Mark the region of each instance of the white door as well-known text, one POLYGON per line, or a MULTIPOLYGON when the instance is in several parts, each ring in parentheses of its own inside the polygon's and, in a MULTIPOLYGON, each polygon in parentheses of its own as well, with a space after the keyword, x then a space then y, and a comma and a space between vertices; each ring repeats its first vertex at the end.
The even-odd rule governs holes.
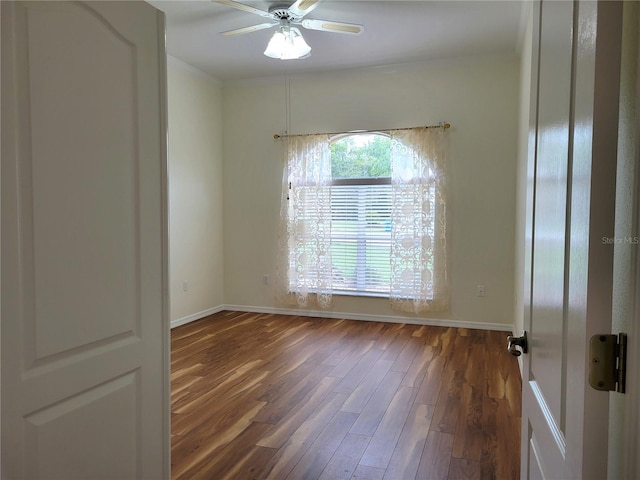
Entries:
POLYGON ((602 241, 602 237, 613 237, 614 223, 617 130, 622 2, 562 1, 545 1, 535 4, 530 151, 532 162, 529 175, 531 207, 528 221, 529 289, 529 308, 524 323, 529 336, 529 353, 523 357, 522 478, 565 479, 605 479, 607 474, 608 393, 594 390, 588 384, 588 343, 591 335, 610 332, 613 247, 602 241))
POLYGON ((124 480, 169 478, 168 323, 166 304, 165 145, 165 64, 163 15, 144 2, 2 2, 2 147, 1 151, 2 235, 2 391, 2 479, 124 480))

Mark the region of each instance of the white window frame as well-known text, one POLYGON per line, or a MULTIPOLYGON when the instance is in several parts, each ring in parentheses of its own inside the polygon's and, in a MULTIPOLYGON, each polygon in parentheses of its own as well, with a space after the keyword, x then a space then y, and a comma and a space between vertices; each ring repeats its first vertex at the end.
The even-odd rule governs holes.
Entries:
MULTIPOLYGON (((336 286, 336 281, 334 280, 333 293, 337 295, 354 296, 389 298, 390 292, 390 285, 384 290, 379 290, 367 289, 366 280, 366 262, 358 262, 356 259, 356 288, 346 288, 343 286, 336 286)), ((331 182, 331 187, 352 186, 360 186, 389 185, 389 194, 391 197, 391 176, 387 177, 368 177, 334 178, 331 182)), ((390 135, 384 132, 368 132, 364 133, 353 132, 355 133, 340 134, 330 139, 330 145, 343 139, 360 135, 374 135, 390 138, 390 135)), ((355 235, 357 258, 362 255, 366 255, 366 243, 367 239, 364 235, 364 231, 360 230, 355 235)), ((346 240, 353 239, 354 235, 348 233, 344 234, 331 232, 331 240, 346 240)), ((364 205, 360 205, 355 207, 358 217, 364 214, 364 205)), ((391 232, 388 233, 389 256, 389 263, 390 265, 391 232)), ((363 226, 364 222, 363 223, 359 217, 358 225, 363 226)))

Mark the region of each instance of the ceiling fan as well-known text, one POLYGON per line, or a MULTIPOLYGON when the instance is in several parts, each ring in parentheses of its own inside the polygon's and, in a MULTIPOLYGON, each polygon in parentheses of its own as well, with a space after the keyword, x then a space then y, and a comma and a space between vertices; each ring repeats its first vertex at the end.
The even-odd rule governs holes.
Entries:
POLYGON ((291 25, 299 25, 306 29, 347 34, 361 34, 364 30, 364 26, 356 24, 303 18, 309 13, 316 8, 321 0, 296 0, 292 5, 282 4, 275 4, 266 11, 231 0, 213 0, 219 3, 228 6, 269 19, 267 22, 227 31, 221 33, 228 36, 249 33, 278 26, 277 30, 271 39, 264 53, 267 56, 284 60, 291 59, 305 58, 309 56, 311 49, 305 41, 299 29, 291 25))

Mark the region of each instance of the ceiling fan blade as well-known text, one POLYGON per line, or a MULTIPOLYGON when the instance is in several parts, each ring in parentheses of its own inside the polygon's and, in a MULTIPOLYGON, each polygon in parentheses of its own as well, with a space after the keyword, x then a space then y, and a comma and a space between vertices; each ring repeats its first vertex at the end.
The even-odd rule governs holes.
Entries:
POLYGON ((321 20, 316 20, 306 19, 299 23, 306 29, 348 34, 361 34, 364 30, 364 26, 362 25, 321 20))
POLYGON ((222 35, 228 36, 237 35, 254 32, 260 30, 270 28, 279 24, 275 23, 263 23, 259 24, 232 30, 221 32, 222 35))
POLYGON ((250 13, 256 14, 266 18, 273 18, 269 12, 262 10, 230 0, 212 0, 218 3, 232 7, 250 13))
POLYGON ((306 15, 316 8, 320 0, 297 0, 287 9, 297 17, 300 18, 306 15))

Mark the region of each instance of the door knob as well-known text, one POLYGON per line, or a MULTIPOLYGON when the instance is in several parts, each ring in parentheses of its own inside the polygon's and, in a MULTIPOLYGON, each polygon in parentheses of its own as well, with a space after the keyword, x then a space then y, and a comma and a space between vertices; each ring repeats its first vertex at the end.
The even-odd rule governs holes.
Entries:
POLYGON ((508 345, 507 345, 509 352, 513 355, 517 357, 524 353, 526 354, 528 351, 527 334, 525 330, 521 337, 515 337, 511 335, 507 336, 508 345), (521 351, 517 349, 520 347, 521 351))

